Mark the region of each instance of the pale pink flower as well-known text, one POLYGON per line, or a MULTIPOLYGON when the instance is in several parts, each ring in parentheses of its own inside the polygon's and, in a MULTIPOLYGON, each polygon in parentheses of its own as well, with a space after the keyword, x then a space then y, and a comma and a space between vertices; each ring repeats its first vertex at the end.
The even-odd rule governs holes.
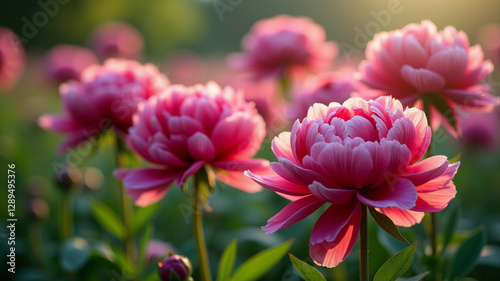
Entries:
MULTIPOLYGON (((436 27, 431 21, 422 21, 422 24, 409 24, 402 29, 389 32, 383 32, 376 34, 373 40, 368 43, 366 50, 366 60, 360 64, 361 81, 373 88, 382 90, 396 98, 400 99, 404 106, 413 106, 419 98, 431 97, 440 99, 448 109, 441 110, 440 115, 431 104, 432 115, 439 116, 445 123, 457 123, 458 118, 456 109, 472 112, 484 112, 491 111, 498 103, 498 98, 489 94, 490 90, 487 85, 481 84, 493 69, 492 62, 483 60, 483 53, 479 45, 470 47, 467 35, 451 26, 447 26, 443 30, 438 32, 436 27), (450 115, 443 117, 441 114, 450 115)), ((433 128, 435 124, 433 120, 433 128)))
POLYGON ((297 119, 301 119, 306 116, 309 107, 316 103, 328 104, 331 102, 335 102, 342 103, 351 97, 351 94, 363 91, 366 87, 353 77, 354 71, 346 68, 341 70, 313 75, 308 76, 303 82, 298 84, 292 91, 292 101, 287 110, 288 118, 293 121, 297 119))
POLYGON ((142 65, 134 61, 115 59, 109 59, 102 65, 93 65, 84 70, 79 81, 71 81, 60 86, 60 91, 64 113, 60 115, 45 115, 39 118, 39 125, 45 129, 70 135, 57 149, 61 153, 70 148, 76 147, 83 142, 100 135, 108 129, 114 129, 118 134, 125 135, 128 129, 132 124, 132 117, 137 109, 137 104, 163 91, 168 86, 168 79, 163 75, 159 73, 156 67, 150 64, 142 65))
POLYGON ((326 69, 337 54, 338 50, 337 45, 332 42, 325 42, 325 33, 322 27, 312 21, 311 19, 303 17, 294 17, 286 15, 280 15, 269 19, 265 19, 255 23, 248 34, 243 38, 242 43, 243 53, 234 54, 229 57, 229 63, 235 68, 253 73, 258 78, 265 76, 281 76, 289 67, 291 71, 307 69, 317 71, 326 69))
POLYGON ((495 65, 500 64, 500 24, 489 24, 482 27, 479 32, 478 37, 478 41, 484 50, 486 58, 490 59, 495 65))
POLYGON ((49 50, 44 59, 44 74, 47 78, 49 80, 58 84, 72 80, 79 80, 83 70, 90 66, 98 63, 98 59, 92 51, 84 47, 69 45, 58 45, 49 50))
POLYGON ((107 22, 97 27, 90 36, 89 46, 101 59, 113 58, 136 59, 140 59, 142 55, 144 42, 142 34, 134 27, 124 22, 118 22, 110 21, 112 22, 107 22))
POLYGON ((420 222, 425 212, 437 212, 443 210, 454 197, 456 192, 452 179, 460 163, 450 164, 445 156, 435 156, 417 162, 424 154, 431 140, 431 133, 424 112, 416 108, 404 109, 399 101, 386 96, 367 102, 360 98, 351 98, 342 104, 332 103, 328 106, 321 104, 316 104, 310 108, 307 116, 302 122, 296 121, 291 132, 283 132, 273 140, 272 149, 279 161, 270 164, 275 175, 259 176, 247 171, 247 175, 263 186, 293 201, 270 220, 263 228, 269 234, 298 222, 311 214, 325 204, 330 205, 315 224, 310 239, 310 255, 317 265, 333 267, 346 258, 353 248, 359 231, 361 215, 361 203, 377 209, 391 218, 396 225, 409 226, 420 222))
POLYGON ((26 60, 24 51, 21 43, 15 34, 9 29, 0 26, 0 91, 7 91, 11 89, 18 81, 22 74, 24 70, 26 60))
POLYGON ((140 207, 154 203, 163 197, 173 182, 180 185, 189 177, 195 174, 206 165, 211 166, 219 180, 231 186, 249 192, 260 191, 260 186, 244 176, 243 171, 250 169, 260 173, 268 170, 268 160, 250 158, 256 154, 266 133, 264 120, 257 113, 254 104, 245 102, 242 92, 236 92, 230 87, 221 89, 215 82, 204 85, 199 84, 192 87, 177 85, 170 86, 161 94, 139 105, 138 111, 134 118, 134 125, 130 128, 127 143, 130 148, 154 166, 129 170, 117 170, 115 175, 123 180, 127 192, 140 207))

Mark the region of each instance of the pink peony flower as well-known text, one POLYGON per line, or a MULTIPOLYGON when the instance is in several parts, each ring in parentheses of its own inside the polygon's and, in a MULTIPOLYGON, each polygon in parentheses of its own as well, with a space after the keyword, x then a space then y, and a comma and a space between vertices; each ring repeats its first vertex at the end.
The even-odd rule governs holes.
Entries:
POLYGON ((478 37, 478 41, 480 45, 481 45, 485 52, 486 58, 490 59, 497 66, 500 62, 500 24, 489 24, 482 27, 479 32, 478 37))
POLYGON ((464 117, 462 121, 462 138, 465 145, 470 147, 477 146, 477 147, 487 151, 489 150, 493 150, 498 147, 500 122, 499 110, 497 109, 492 112, 480 114, 472 114, 464 117))
POLYGON ((102 59, 110 58, 141 59, 143 48, 144 43, 142 34, 134 27, 124 22, 107 22, 97 27, 91 35, 89 43, 92 50, 102 59))
POLYGON ((328 104, 331 102, 335 102, 342 103, 351 97, 352 92, 359 92, 367 88, 353 77, 354 72, 349 69, 343 69, 338 71, 318 74, 307 77, 305 81, 295 88, 292 93, 292 102, 287 109, 287 113, 290 120, 294 121, 297 119, 301 119, 307 115, 309 107, 316 103, 328 104))
POLYGON ((174 247, 168 243, 166 243, 160 240, 155 240, 153 239, 148 242, 146 249, 146 259, 148 264, 152 264, 155 261, 161 258, 167 257, 167 256, 170 252, 174 253, 175 251, 174 247))
POLYGON ((45 129, 70 135, 60 146, 58 150, 61 153, 101 134, 108 129, 112 128, 118 133, 124 135, 132 124, 132 115, 136 112, 138 103, 161 92, 168 84, 168 79, 163 75, 159 73, 156 67, 150 64, 142 65, 134 61, 109 59, 102 65, 94 65, 84 70, 81 76, 81 81, 72 81, 61 85, 60 90, 64 111, 64 115, 45 115, 39 118, 39 125, 45 129))
POLYGON ((245 102, 241 92, 236 92, 230 87, 222 89, 216 84, 212 82, 205 85, 197 85, 190 87, 175 85, 169 87, 160 95, 140 104, 138 111, 134 118, 134 125, 130 128, 127 142, 130 148, 155 166, 128 170, 117 170, 115 175, 123 181, 127 192, 140 207, 154 203, 164 196, 174 180, 179 186, 189 177, 195 174, 206 165, 211 165, 218 179, 229 185, 248 192, 260 191, 260 186, 244 176, 243 171, 250 169, 258 172, 267 170, 269 161, 261 159, 250 159, 257 152, 266 133, 264 120, 257 112, 253 104, 245 102))
MULTIPOLYGON (((411 106, 420 98, 428 97, 441 100, 449 108, 450 112, 442 112, 447 110, 441 110, 440 112, 451 116, 442 116, 431 106, 432 115, 441 116, 445 124, 458 122, 457 109, 473 112, 484 112, 491 111, 498 103, 498 98, 489 94, 489 86, 479 84, 493 71, 493 66, 490 61, 483 61, 483 53, 479 45, 469 47, 468 37, 463 31, 458 32, 454 27, 450 26, 438 32, 436 27, 431 21, 422 21, 422 24, 410 24, 399 30, 378 33, 368 44, 366 50, 366 60, 360 64, 360 80, 372 88, 382 90, 396 98, 400 99, 403 105, 411 106)), ((432 122, 433 127, 440 124, 432 122)))
POLYGON ((244 37, 242 43, 243 53, 235 54, 229 57, 229 63, 236 68, 254 73, 257 78, 265 76, 278 76, 282 75, 286 68, 290 67, 292 71, 304 69, 309 69, 314 71, 323 70, 328 67, 337 54, 338 50, 337 45, 332 42, 325 42, 325 33, 322 27, 318 25, 308 18, 281 15, 272 18, 259 21, 252 28, 249 34, 244 37))
POLYGON ((67 45, 58 45, 48 51, 45 57, 44 64, 44 73, 47 79, 58 84, 66 82, 70 80, 79 80, 83 70, 90 66, 98 63, 98 60, 94 53, 89 49, 77 46, 67 45))
POLYGON ((443 210, 454 197, 456 192, 452 179, 460 163, 450 165, 445 156, 434 156, 417 162, 424 154, 431 140, 431 133, 424 112, 414 107, 404 110, 400 102, 389 97, 380 97, 373 101, 367 102, 360 98, 351 98, 342 104, 332 103, 328 106, 321 104, 316 104, 310 108, 307 116, 302 122, 296 121, 291 132, 283 132, 273 140, 272 149, 279 161, 270 164, 275 175, 259 176, 247 171, 247 175, 260 184, 293 201, 270 220, 263 228, 269 234, 298 222, 311 214, 325 204, 330 205, 315 224, 310 239, 310 255, 318 266, 334 267, 347 257, 353 248, 359 231, 361 215, 361 204, 375 208, 391 218, 396 225, 409 226, 420 222, 425 212, 437 212, 443 210))
POLYGON ((23 49, 21 43, 15 34, 9 29, 0 26, 0 91, 7 91, 11 89, 17 82, 22 74, 24 70, 25 64, 25 54, 23 49))

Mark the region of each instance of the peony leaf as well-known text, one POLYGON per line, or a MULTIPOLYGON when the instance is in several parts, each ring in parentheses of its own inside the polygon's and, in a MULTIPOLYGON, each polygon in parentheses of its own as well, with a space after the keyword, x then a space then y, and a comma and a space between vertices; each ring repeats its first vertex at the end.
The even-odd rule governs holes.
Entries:
POLYGON ((414 243, 401 251, 392 257, 383 264, 377 272, 374 277, 373 281, 394 281, 405 273, 411 265, 416 251, 416 241, 414 243))
POLYGON ((431 272, 429 271, 427 271, 412 277, 406 278, 399 278, 395 281, 420 281, 431 272))
POLYGON ((146 207, 138 208, 136 210, 134 217, 132 228, 132 233, 133 235, 144 229, 148 223, 152 221, 157 212, 159 205, 160 204, 156 203, 146 207))
POLYGON ((316 269, 312 266, 290 254, 289 253, 290 259, 294 267, 303 278, 308 281, 326 281, 325 277, 316 269))
POLYGON ((126 236, 127 230, 123 223, 115 212, 111 208, 104 204, 96 200, 92 199, 90 202, 90 207, 93 214, 95 218, 103 228, 107 230, 111 234, 120 239, 122 239, 126 236))
POLYGON ((219 262, 218 276, 217 280, 220 281, 229 280, 234 267, 234 265, 236 257, 237 247, 236 241, 234 238, 231 243, 227 246, 223 253, 219 262))
POLYGON ((445 250, 452 238, 459 220, 460 216, 460 210, 459 206, 455 206, 449 218, 448 217, 448 222, 445 229, 443 236, 443 240, 442 251, 444 252, 445 250))
POLYGON ((371 215, 374 219, 375 221, 382 229, 395 238, 408 244, 410 244, 405 237, 401 234, 399 230, 395 225, 390 218, 383 214, 377 211, 374 208, 370 207, 368 208, 369 210, 371 215))
POLYGON ((457 252, 451 270, 448 280, 454 280, 467 274, 474 266, 477 262, 479 258, 482 249, 486 242, 486 233, 483 225, 477 228, 476 233, 466 240, 461 246, 457 252))
POLYGON ((236 271, 230 280, 235 281, 239 281, 243 280, 248 281, 258 280, 275 265, 277 264, 288 251, 293 241, 289 240, 289 241, 275 247, 261 251, 242 264, 236 271))

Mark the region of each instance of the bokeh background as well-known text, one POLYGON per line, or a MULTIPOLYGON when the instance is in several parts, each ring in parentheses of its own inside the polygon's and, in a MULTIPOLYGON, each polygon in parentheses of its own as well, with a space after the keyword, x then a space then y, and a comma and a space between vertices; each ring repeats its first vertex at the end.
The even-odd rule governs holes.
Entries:
MULTIPOLYGON (((41 62, 46 51, 57 44, 87 45, 90 34, 95 27, 110 20, 124 21, 136 27, 144 36, 145 50, 141 62, 151 62, 168 75, 172 61, 181 50, 192 52, 206 67, 202 76, 197 74, 199 84, 218 77, 213 69, 226 69, 224 58, 228 53, 239 51, 241 39, 256 21, 280 14, 309 17, 325 28, 328 40, 337 42, 340 47, 339 61, 355 61, 364 55, 365 34, 370 40, 375 32, 400 28, 409 23, 430 19, 441 29, 447 25, 452 25, 468 34, 472 45, 477 43, 481 27, 491 23, 500 23, 500 4, 494 1, 432 0, 335 1, 319 0, 300 1, 256 0, 145 0, 141 1, 105 0, 67 0, 58 2, 58 11, 43 24, 32 29, 26 28, 26 21, 34 22, 33 15, 42 10, 41 1, 0 1, 0 25, 10 28, 20 37, 28 57, 25 73, 16 87, 0 96, 0 164, 5 184, 8 163, 16 163, 16 271, 15 279, 5 271, 7 247, 7 184, 0 186, 0 259, 2 280, 128 280, 119 266, 112 263, 113 257, 95 253, 76 275, 60 275, 60 244, 58 234, 60 193, 54 179, 54 164, 76 164, 82 173, 80 188, 72 194, 75 216, 75 235, 100 246, 103 253, 110 253, 107 245, 117 242, 103 231, 92 216, 88 204, 89 197, 106 202, 114 209, 118 208, 115 180, 111 175, 114 164, 111 144, 104 142, 93 155, 56 155, 55 150, 62 137, 42 130, 35 122, 45 112, 61 112, 57 86, 44 80, 41 62), (376 19, 389 8, 399 11, 383 19, 376 19), (33 197, 42 198, 46 204, 33 204, 33 197)), ((438 133, 435 152, 452 158, 461 152, 461 166, 455 180, 458 196, 440 218, 440 226, 444 227, 453 208, 462 209, 458 228, 462 238, 479 225, 485 225, 488 235, 488 244, 478 265, 467 280, 495 280, 500 274, 500 159, 498 140, 499 127, 492 133, 496 142, 493 148, 465 147, 441 129, 438 133)), ((268 236, 259 228, 286 204, 286 200, 267 190, 251 195, 219 184, 209 201, 214 211, 205 214, 205 228, 212 266, 214 270, 224 248, 235 237, 239 243, 237 264, 261 250, 294 237, 291 253, 308 262, 308 238, 314 222, 312 218, 268 236)), ((186 214, 189 198, 175 187, 159 204, 154 219, 154 238, 171 244, 177 252, 196 259, 189 218, 186 214)), ((371 273, 375 271, 389 256, 404 247, 376 230, 372 223, 370 247, 371 273)), ((329 280, 355 280, 357 276, 357 253, 356 248, 342 265, 332 270, 320 269, 329 280)), ((286 257, 266 276, 264 280, 300 280, 286 257)), ((423 228, 423 224, 403 232, 409 237, 417 239, 423 228)), ((498 92, 500 84, 500 71, 496 69, 489 81, 498 92)), ((260 156, 273 159, 268 140, 261 149, 260 156)))

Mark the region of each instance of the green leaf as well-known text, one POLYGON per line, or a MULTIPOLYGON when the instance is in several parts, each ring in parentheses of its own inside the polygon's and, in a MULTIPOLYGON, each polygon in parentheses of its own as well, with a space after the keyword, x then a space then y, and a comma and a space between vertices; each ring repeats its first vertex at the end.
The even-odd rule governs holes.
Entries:
POLYGON ((414 243, 401 251, 392 257, 383 264, 377 272, 374 277, 374 281, 394 281, 405 273, 411 265, 416 251, 416 241, 414 243))
POLYGON ((457 252, 452 267, 448 280, 454 280, 467 274, 474 266, 478 260, 482 249, 486 242, 486 233, 483 226, 479 226, 476 233, 466 240, 461 246, 457 252))
POLYGON ((255 255, 248 260, 239 267, 231 279, 233 281, 249 281, 258 280, 266 273, 276 264, 277 264, 288 251, 293 241, 290 240, 282 244, 272 248, 264 250, 255 255))
POLYGON ((459 162, 461 158, 462 154, 463 153, 458 153, 456 156, 449 160, 450 165, 451 164, 459 162))
POLYGON ((222 281, 231 279, 230 278, 231 274, 233 270, 236 257, 237 247, 236 241, 234 238, 231 243, 227 246, 223 253, 219 262, 218 272, 218 276, 217 280, 222 281))
POLYGON ((442 252, 446 251, 445 250, 452 238, 459 220, 460 218, 460 210, 459 206, 455 206, 449 218, 448 217, 448 222, 446 226, 445 230, 443 234, 443 239, 442 252))
POLYGON ((120 239, 123 239, 126 235, 127 230, 123 223, 116 213, 112 209, 106 205, 96 200, 92 199, 90 203, 91 210, 95 218, 100 224, 106 230, 111 234, 120 239))
POLYGON ((147 260, 146 259, 146 254, 148 242, 150 241, 154 231, 154 228, 152 224, 149 224, 146 228, 140 240, 138 256, 138 262, 139 270, 142 270, 141 271, 145 269, 147 260))
POLYGON ((429 271, 427 271, 415 276, 407 278, 398 278, 397 281, 420 281, 431 272, 429 271))
POLYGON ((316 269, 312 266, 303 261, 302 261, 291 254, 289 254, 290 259, 294 267, 303 278, 307 281, 326 281, 325 277, 316 269))
POLYGON ((71 272, 76 272, 82 268, 86 264, 89 259, 91 250, 87 241, 80 237, 76 237, 64 242, 64 243, 61 249, 60 258, 60 264, 62 268, 66 271, 71 272))
POLYGON ((132 233, 133 235, 144 229, 148 223, 152 221, 154 216, 157 212, 160 203, 156 203, 143 208, 137 208, 135 213, 134 215, 134 219, 132 227, 132 233))
POLYGON ((396 227, 391 219, 385 215, 375 210, 374 208, 370 207, 369 210, 371 215, 374 219, 377 224, 385 231, 392 236, 397 239, 408 244, 410 244, 407 240, 400 232, 398 228, 396 227))

